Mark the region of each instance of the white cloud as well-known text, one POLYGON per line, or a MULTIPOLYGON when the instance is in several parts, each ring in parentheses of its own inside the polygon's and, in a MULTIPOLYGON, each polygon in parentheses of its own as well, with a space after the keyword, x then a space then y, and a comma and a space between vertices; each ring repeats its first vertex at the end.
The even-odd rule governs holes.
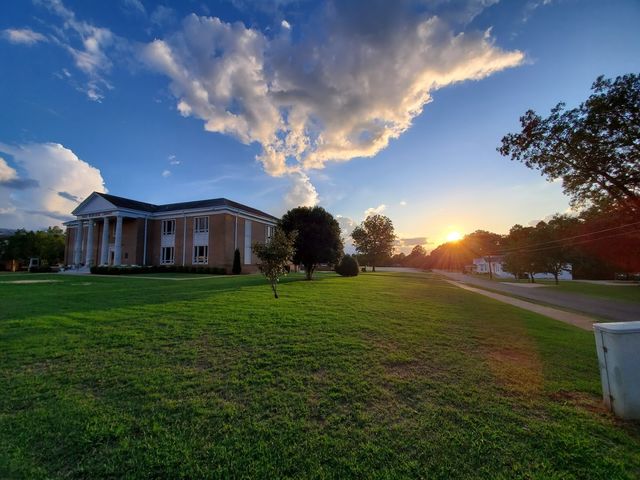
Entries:
POLYGON ((144 15, 146 15, 146 10, 143 3, 139 0, 123 0, 123 3, 125 7, 134 12, 144 15))
POLYGON ((403 200, 399 202, 399 205, 402 206, 406 206, 407 204, 407 202, 403 200))
POLYGON ((281 25, 284 29, 289 30, 291 29, 291 26, 289 22, 285 20, 282 20, 281 25))
POLYGON ((289 174, 292 186, 285 196, 285 206, 287 209, 299 206, 315 206, 318 202, 318 195, 315 188, 306 174, 301 172, 293 172, 289 174))
POLYGON ((171 176, 172 172, 168 170, 163 170, 161 174, 163 178, 167 178, 167 177, 171 176))
POLYGON ((7 29, 3 30, 2 35, 5 39, 11 43, 16 44, 31 45, 35 44, 39 42, 46 42, 47 38, 43 35, 28 28, 21 29, 7 29))
POLYGON ((68 52, 73 59, 76 67, 86 75, 87 79, 84 85, 76 85, 77 88, 86 94, 88 98, 94 101, 101 101, 104 97, 104 91, 114 88, 107 79, 107 74, 111 71, 113 64, 107 52, 113 49, 124 47, 127 43, 115 35, 108 28, 98 27, 85 21, 78 20, 74 12, 66 7, 61 0, 37 0, 37 3, 43 5, 62 20, 62 29, 54 26, 51 41, 68 52))
POLYGON ((57 143, 39 143, 15 146, 0 143, 0 151, 12 159, 17 177, 9 172, 10 178, 4 177, 9 182, 0 182, 0 203, 3 207, 3 211, 0 215, 0 225, 9 228, 41 228, 52 225, 60 225, 63 220, 71 219, 70 213, 77 205, 77 201, 86 198, 92 191, 106 191, 103 179, 99 170, 79 158, 69 149, 57 143))
POLYGON ((321 7, 308 23, 298 27, 305 34, 295 38, 288 35, 268 36, 239 22, 231 24, 218 19, 193 15, 186 17, 178 31, 162 39, 157 39, 140 49, 140 58, 151 68, 167 76, 180 114, 203 119, 205 130, 231 135, 246 144, 257 142, 263 148, 257 158, 268 174, 278 176, 293 172, 324 168, 326 163, 373 156, 410 127, 412 121, 431 100, 432 91, 466 80, 479 80, 501 70, 520 65, 525 57, 521 51, 504 51, 496 45, 490 31, 464 31, 465 23, 492 1, 469 1, 463 5, 438 2, 404 7, 394 2, 373 2, 373 8, 353 8, 349 2, 335 2, 321 7), (464 15, 453 15, 445 9, 464 11, 464 15))
POLYGON ((17 174, 16 170, 9 166, 5 160, 0 156, 0 183, 9 181, 13 180, 17 178, 17 174))
POLYGON ((386 204, 381 204, 376 207, 372 207, 365 210, 364 215, 365 219, 371 215, 382 214, 386 208, 386 204))
POLYGON ((345 252, 349 254, 355 253, 355 249, 351 235, 353 231, 357 224, 354 220, 348 217, 341 215, 337 215, 335 217, 339 224, 341 231, 345 252))
POLYGON ((168 156, 169 164, 175 166, 180 165, 182 162, 176 158, 176 155, 172 155, 174 154, 168 156))

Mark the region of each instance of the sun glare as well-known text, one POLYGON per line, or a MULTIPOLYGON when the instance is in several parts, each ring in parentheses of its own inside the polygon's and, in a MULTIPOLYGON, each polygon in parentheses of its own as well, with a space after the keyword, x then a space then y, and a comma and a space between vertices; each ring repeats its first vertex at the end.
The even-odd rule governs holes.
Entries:
POLYGON ((455 231, 453 231, 449 233, 446 238, 448 242, 454 242, 459 241, 462 237, 462 236, 459 232, 455 231))

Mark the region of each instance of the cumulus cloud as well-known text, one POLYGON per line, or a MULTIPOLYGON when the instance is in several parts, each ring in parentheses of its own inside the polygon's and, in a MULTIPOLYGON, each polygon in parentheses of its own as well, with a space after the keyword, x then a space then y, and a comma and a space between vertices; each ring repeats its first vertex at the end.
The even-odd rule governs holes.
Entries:
POLYGON ((291 27, 290 23, 286 20, 282 20, 281 23, 281 25, 284 29, 289 30, 291 29, 291 27))
POLYGON ((386 208, 386 204, 381 204, 376 207, 371 207, 365 210, 364 215, 365 219, 370 216, 378 214, 382 214, 386 208))
POLYGON ((0 157, 0 183, 10 181, 16 179, 18 175, 15 169, 8 165, 8 164, 4 158, 0 157))
POLYGON ((294 172, 289 175, 291 182, 291 188, 285 196, 285 208, 293 208, 299 206, 315 206, 318 202, 318 195, 315 188, 306 174, 301 172, 294 172))
POLYGON ((39 42, 46 42, 47 38, 43 35, 28 28, 18 29, 13 29, 9 28, 2 31, 2 35, 5 39, 11 43, 16 44, 21 44, 30 46, 39 42))
POLYGON ((366 8, 347 2, 329 2, 299 28, 305 34, 294 37, 284 33, 270 37, 241 23, 227 23, 217 18, 188 15, 177 32, 147 44, 140 50, 140 56, 149 67, 167 76, 180 114, 203 119, 205 130, 231 135, 246 144, 256 142, 262 147, 258 158, 266 172, 275 176, 323 168, 327 163, 373 156, 410 127, 412 121, 431 100, 433 91, 465 80, 478 80, 501 70, 521 64, 524 58, 521 51, 505 51, 496 45, 490 31, 463 31, 467 21, 492 2, 482 1, 420 3, 416 5, 379 0, 368 2, 366 8))
POLYGON ((406 206, 407 204, 407 202, 403 200, 399 202, 399 205, 402 206, 406 206))
POLYGON ((163 170, 161 174, 163 178, 168 178, 173 173, 169 170, 163 170))
POLYGON ((32 180, 32 188, 16 189, 0 181, 0 205, 4 206, 0 218, 0 225, 11 228, 41 228, 52 225, 58 225, 63 221, 71 218, 70 213, 77 205, 78 201, 82 200, 94 191, 106 191, 103 179, 99 170, 80 159, 69 149, 57 143, 38 143, 23 145, 9 145, 0 143, 0 151, 11 159, 16 168, 8 167, 15 173, 7 172, 5 161, 0 162, 0 175, 7 180, 32 180))
POLYGON ((180 165, 182 162, 176 158, 176 155, 172 155, 174 154, 168 156, 169 164, 175 166, 180 165))

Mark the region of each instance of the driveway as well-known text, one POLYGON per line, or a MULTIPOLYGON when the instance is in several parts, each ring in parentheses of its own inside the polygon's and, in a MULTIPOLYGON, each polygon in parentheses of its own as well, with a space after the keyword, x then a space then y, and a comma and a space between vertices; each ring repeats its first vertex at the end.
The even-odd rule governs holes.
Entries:
POLYGON ((544 288, 524 288, 520 286, 491 281, 465 274, 436 270, 435 272, 458 282, 506 294, 512 296, 577 312, 611 321, 635 321, 640 320, 640 304, 631 303, 573 293, 562 292, 554 290, 552 286, 544 288))

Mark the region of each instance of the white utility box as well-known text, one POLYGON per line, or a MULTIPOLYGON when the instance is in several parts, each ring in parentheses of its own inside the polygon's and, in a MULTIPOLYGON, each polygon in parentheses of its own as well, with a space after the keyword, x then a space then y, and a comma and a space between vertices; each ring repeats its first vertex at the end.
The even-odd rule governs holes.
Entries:
POLYGON ((624 419, 640 419, 640 320, 631 322, 599 323, 593 324, 601 378, 604 403, 617 416, 624 419))

